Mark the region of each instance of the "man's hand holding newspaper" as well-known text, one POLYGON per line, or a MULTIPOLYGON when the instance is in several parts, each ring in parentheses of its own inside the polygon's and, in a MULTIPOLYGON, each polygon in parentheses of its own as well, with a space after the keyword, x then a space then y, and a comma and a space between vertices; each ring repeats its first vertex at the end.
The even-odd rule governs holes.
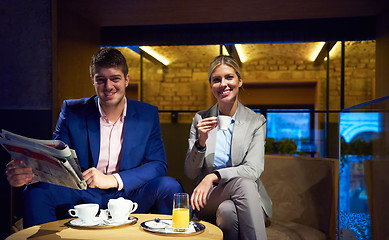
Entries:
POLYGON ((13 186, 20 186, 26 184, 40 181, 77 189, 86 189, 87 185, 82 176, 82 173, 77 160, 76 152, 68 147, 64 142, 57 140, 39 140, 25 137, 3 130, 0 134, 0 143, 8 152, 13 160, 7 165, 7 171, 15 171, 16 175, 18 176, 13 179, 8 179, 13 186))

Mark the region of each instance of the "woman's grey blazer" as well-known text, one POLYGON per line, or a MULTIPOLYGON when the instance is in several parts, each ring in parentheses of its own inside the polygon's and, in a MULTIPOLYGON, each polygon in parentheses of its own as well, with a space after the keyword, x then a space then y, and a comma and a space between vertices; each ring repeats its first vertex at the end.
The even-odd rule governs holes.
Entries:
MULTIPOLYGON (((226 182, 235 177, 245 177, 251 179, 257 183, 259 195, 260 195, 265 213, 270 217, 272 216, 272 203, 264 187, 259 178, 264 169, 264 147, 266 135, 266 120, 263 115, 256 113, 238 102, 238 106, 233 130, 231 148, 231 155, 232 167, 229 167, 216 170, 220 175, 221 179, 220 183, 226 182)), ((199 112, 194 116, 190 131, 189 146, 185 161, 185 174, 191 179, 197 178, 199 183, 208 173, 214 172, 213 167, 216 142, 217 128, 210 131, 206 143, 206 149, 203 153, 196 148, 195 142, 198 138, 198 131, 196 127, 199 120, 218 115, 218 103, 210 108, 199 112)))

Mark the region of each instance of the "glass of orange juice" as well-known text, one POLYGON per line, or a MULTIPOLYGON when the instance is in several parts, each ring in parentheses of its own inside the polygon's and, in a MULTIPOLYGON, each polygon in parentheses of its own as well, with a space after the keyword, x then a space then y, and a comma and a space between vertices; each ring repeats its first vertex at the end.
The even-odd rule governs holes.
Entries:
POLYGON ((175 194, 174 195, 173 205, 172 222, 172 227, 174 231, 181 232, 187 230, 189 227, 189 195, 186 193, 177 193, 175 194))

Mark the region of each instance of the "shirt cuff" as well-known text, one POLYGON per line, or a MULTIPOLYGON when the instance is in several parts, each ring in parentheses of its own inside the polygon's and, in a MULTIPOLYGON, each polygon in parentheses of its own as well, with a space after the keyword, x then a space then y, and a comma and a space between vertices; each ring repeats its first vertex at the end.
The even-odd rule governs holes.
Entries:
POLYGON ((123 188, 123 182, 119 174, 118 173, 114 173, 113 175, 116 179, 118 183, 118 191, 121 191, 123 188))
POLYGON ((196 140, 195 145, 198 151, 201 152, 205 152, 206 150, 206 146, 202 147, 199 145, 198 140, 196 140))
POLYGON ((25 185, 29 185, 39 182, 38 180, 33 180, 28 183, 25 185))

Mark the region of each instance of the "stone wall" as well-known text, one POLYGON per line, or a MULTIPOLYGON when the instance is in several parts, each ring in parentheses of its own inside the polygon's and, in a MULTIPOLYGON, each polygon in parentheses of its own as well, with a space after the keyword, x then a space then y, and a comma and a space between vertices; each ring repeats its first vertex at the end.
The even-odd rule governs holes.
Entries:
MULTIPOLYGON (((242 74, 244 83, 249 83, 240 94, 243 103, 258 104, 314 104, 316 110, 326 110, 326 62, 318 66, 314 66, 312 62, 301 59, 295 59, 278 56, 270 56, 266 58, 257 59, 244 63, 242 67, 242 74), (284 92, 295 93, 294 95, 282 94, 284 92), (274 94, 270 91, 278 92, 281 94, 274 94), (262 92, 257 94, 258 88, 262 92)), ((209 107, 215 102, 209 90, 209 84, 207 78, 208 62, 176 62, 164 68, 145 62, 144 66, 143 101, 158 106, 160 110, 185 111, 192 111, 188 113, 179 113, 177 122, 186 123, 191 122, 194 112, 209 107)), ((363 41, 361 42, 346 42, 345 75, 345 108, 370 100, 374 99, 375 65, 375 41, 363 41)), ((329 95, 330 101, 329 110, 340 110, 340 90, 341 66, 340 53, 330 59, 330 72, 329 95)), ((170 122, 170 113, 161 113, 161 122, 170 122)))
MULTIPOLYGON (((345 51, 345 108, 371 100, 375 98, 375 46, 375 41, 363 41, 359 42, 346 42, 345 51)), ((330 80, 331 78, 330 86, 330 109, 339 109, 340 105, 340 90, 341 68, 341 62, 340 57, 337 57, 330 61, 330 80)), ((322 84, 323 89, 319 92, 324 93, 325 89, 325 84, 322 84)), ((324 109, 322 105, 321 109, 324 109)))
MULTIPOLYGON (((143 89, 144 96, 143 101, 158 106, 160 110, 185 111, 193 111, 189 113, 180 113, 178 116, 178 122, 184 123, 191 122, 195 111, 203 109, 207 107, 209 90, 207 76, 207 63, 175 63, 165 68, 159 67, 159 69, 149 68, 145 73, 143 89)), ((162 123, 171 122, 171 113, 160 113, 160 119, 162 123)))

